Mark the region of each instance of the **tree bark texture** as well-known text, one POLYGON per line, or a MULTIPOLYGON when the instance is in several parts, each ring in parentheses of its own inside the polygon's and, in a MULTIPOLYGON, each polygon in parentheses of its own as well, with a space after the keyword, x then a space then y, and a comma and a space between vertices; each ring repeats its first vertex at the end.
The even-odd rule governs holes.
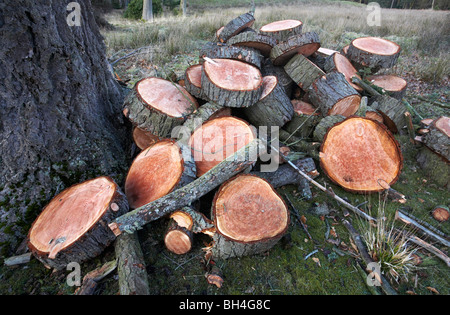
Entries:
POLYGON ((71 185, 98 175, 109 175, 120 181, 127 166, 127 151, 130 144, 129 126, 125 127, 120 109, 124 94, 110 72, 105 53, 105 46, 96 24, 90 1, 84 0, 77 1, 81 10, 67 11, 67 2, 45 0, 41 1, 19 0, 12 4, 4 1, 0 3, 0 105, 0 152, 0 243, 2 247, 9 244, 8 248, 14 247, 25 234, 27 229, 42 207, 54 194, 71 185), (74 22, 68 14, 79 14, 80 25, 69 26, 74 22))

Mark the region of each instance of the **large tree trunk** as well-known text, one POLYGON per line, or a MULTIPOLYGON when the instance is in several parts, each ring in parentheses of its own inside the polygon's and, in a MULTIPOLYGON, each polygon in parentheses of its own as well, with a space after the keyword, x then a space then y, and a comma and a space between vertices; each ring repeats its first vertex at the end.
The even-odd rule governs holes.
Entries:
POLYGON ((95 21, 90 1, 78 0, 79 8, 67 8, 67 2, 44 0, 38 2, 29 0, 18 0, 12 5, 6 2, 0 2, 0 118, 0 245, 1 249, 13 248, 26 233, 30 225, 45 204, 58 192, 71 185, 98 175, 109 175, 120 182, 127 166, 126 156, 129 134, 122 121, 121 106, 123 99, 122 91, 113 78, 106 62, 105 47, 95 21))
POLYGON ((142 18, 143 20, 153 22, 153 15, 152 0, 144 0, 143 3, 143 11, 142 18))

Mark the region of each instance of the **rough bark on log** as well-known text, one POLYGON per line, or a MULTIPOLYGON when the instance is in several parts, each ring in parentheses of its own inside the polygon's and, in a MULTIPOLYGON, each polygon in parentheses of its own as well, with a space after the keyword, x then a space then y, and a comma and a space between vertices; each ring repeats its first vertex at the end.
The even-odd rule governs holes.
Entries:
POLYGON ((185 89, 193 96, 200 99, 203 99, 201 84, 202 66, 202 64, 198 64, 190 66, 186 69, 185 74, 184 85, 185 83, 185 89))
POLYGON ((365 118, 354 116, 334 125, 327 133, 322 143, 320 163, 322 169, 327 176, 334 182, 349 192, 366 193, 379 192, 385 190, 380 184, 381 180, 390 186, 398 180, 403 164, 403 158, 399 144, 385 126, 375 121, 365 118))
POLYGON ((407 83, 404 79, 394 75, 375 75, 373 76, 369 76, 365 78, 367 80, 372 83, 372 84, 381 88, 390 96, 399 100, 403 98, 406 92, 407 88, 407 83))
POLYGON ((296 54, 284 67, 286 72, 292 79, 297 85, 305 91, 309 88, 314 81, 326 74, 317 66, 307 58, 300 54, 296 54))
POLYGON ((212 59, 203 65, 202 76, 202 92, 208 99, 220 105, 228 107, 248 107, 254 104, 260 99, 263 87, 261 73, 259 69, 249 64, 239 61, 228 59, 212 59))
POLYGON ((167 249, 173 253, 178 255, 182 255, 188 253, 192 249, 193 243, 193 234, 191 230, 183 226, 181 226, 174 220, 172 218, 169 222, 167 230, 164 236, 164 242, 167 249))
POLYGON ((145 224, 158 219, 174 211, 192 203, 194 201, 203 196, 233 176, 241 172, 256 161, 258 153, 257 152, 261 142, 255 138, 251 143, 237 151, 234 155, 221 162, 205 174, 187 185, 172 192, 167 195, 117 218, 113 223, 109 224, 109 228, 113 231, 115 235, 119 235, 123 232, 132 233, 142 228, 145 224))
POLYGON ((285 125, 284 129, 295 136, 302 139, 307 139, 312 137, 315 128, 322 118, 319 111, 310 104, 299 100, 291 100, 294 108, 294 114, 292 120, 285 125))
POLYGON ((344 75, 346 79, 353 88, 359 92, 361 92, 364 90, 360 86, 352 82, 352 77, 355 76, 361 79, 358 74, 358 72, 347 58, 343 55, 337 52, 325 59, 324 69, 328 73, 334 71, 340 72, 344 75))
POLYGON ((193 97, 182 87, 175 83, 159 78, 147 78, 138 82, 126 97, 124 104, 124 115, 136 126, 157 136, 165 138, 169 138, 174 127, 183 124, 185 118, 195 110, 198 106, 197 100, 193 97))
POLYGON ((117 261, 119 282, 120 295, 148 295, 151 293, 149 288, 148 277, 144 258, 137 234, 136 232, 132 234, 123 234, 118 236, 115 243, 115 252, 117 261))
POLYGON ((238 175, 224 183, 219 189, 214 198, 212 209, 212 215, 216 228, 216 233, 213 238, 214 244, 211 249, 213 257, 226 259, 233 257, 239 257, 261 253, 266 251, 273 247, 285 233, 289 225, 289 211, 284 201, 267 181, 258 177, 246 174, 248 175, 238 175))
POLYGON ((273 47, 277 45, 277 41, 272 37, 252 32, 244 32, 246 33, 241 33, 229 39, 227 43, 234 46, 242 46, 257 49, 265 57, 269 57, 271 51, 273 47))
POLYGON ((69 262, 83 262, 97 256, 116 238, 107 227, 114 219, 128 211, 128 203, 125 196, 115 182, 110 177, 100 177, 73 186, 68 188, 53 198, 32 225, 28 235, 28 246, 33 255, 45 265, 59 270, 65 268, 69 262))
POLYGON ((434 181, 438 185, 447 189, 450 190, 450 163, 441 156, 431 151, 428 147, 424 146, 419 151, 416 157, 419 166, 423 171, 426 176, 434 181))
POLYGON ((262 66, 261 72, 263 76, 273 75, 277 77, 278 78, 278 82, 282 85, 288 97, 291 97, 293 89, 295 85, 295 83, 292 79, 286 72, 283 67, 278 66, 274 66, 270 59, 271 58, 266 58, 262 66))
POLYGON ((291 102, 284 89, 279 82, 277 76, 265 76, 263 79, 263 91, 260 100, 253 105, 244 109, 244 111, 250 123, 256 126, 282 126, 292 119, 293 115, 293 107, 291 102))
POLYGON ((253 15, 250 13, 245 13, 236 18, 232 20, 227 24, 226 24, 220 32, 217 37, 218 37, 219 41, 223 43, 226 42, 232 37, 238 34, 243 30, 250 27, 254 24, 255 19, 253 15))
POLYGON ((270 57, 274 65, 285 65, 293 56, 297 54, 301 54, 307 57, 311 55, 319 49, 320 45, 320 40, 318 34, 314 32, 308 32, 298 35, 292 36, 285 41, 279 43, 273 48, 271 52, 270 57))
POLYGON ((260 69, 264 57, 263 57, 259 51, 253 48, 242 46, 233 46, 225 44, 207 43, 200 51, 200 62, 203 63, 203 58, 206 57, 213 59, 232 59, 245 62, 255 66, 260 69))
POLYGON ((308 91, 311 102, 314 106, 319 108, 323 116, 340 115, 347 117, 355 114, 359 107, 361 99, 361 97, 358 93, 348 82, 343 74, 338 72, 331 72, 318 79, 309 87, 308 91))
POLYGON ((404 115, 407 110, 406 106, 400 101, 392 97, 384 95, 372 97, 370 100, 372 102, 371 107, 378 111, 383 117, 383 122, 388 128, 391 132, 396 133, 400 133, 405 126, 406 128, 406 120, 404 115))
POLYGON ((363 37, 353 40, 350 44, 346 53, 346 57, 354 64, 357 69, 368 67, 371 68, 373 73, 377 72, 381 68, 392 68, 396 63, 401 50, 399 45, 391 41, 385 39, 373 37, 363 37))
POLYGON ((185 161, 180 147, 174 140, 165 139, 154 144, 142 152, 136 157, 131 166, 127 175, 125 183, 125 193, 129 202, 130 208, 134 209, 151 202, 165 195, 180 186, 182 186, 191 181, 195 178, 194 162, 190 161, 185 161))
POLYGON ((317 125, 314 130, 313 137, 314 140, 319 142, 322 143, 325 136, 329 129, 335 125, 336 124, 341 122, 346 119, 345 118, 344 116, 340 115, 336 115, 332 116, 328 116, 321 119, 320 121, 317 125))
POLYGON ((187 128, 188 134, 188 139, 194 130, 195 130, 208 120, 221 117, 227 116, 231 116, 231 109, 217 104, 212 102, 202 105, 188 117, 183 125, 184 128, 187 128))
POLYGON ((293 35, 297 35, 302 33, 302 29, 303 23, 298 20, 283 20, 279 21, 276 21, 265 25, 260 28, 260 34, 267 35, 277 40, 277 42, 281 42, 286 40, 293 35))
POLYGON ((189 147, 191 148, 192 156, 196 165, 196 173, 199 178, 216 165, 235 153, 239 149, 249 144, 256 136, 254 128, 245 121, 236 117, 226 116, 209 120, 199 128, 193 132, 189 142, 189 147))
POLYGON ((201 213, 195 210, 191 207, 184 207, 176 211, 171 214, 171 219, 175 220, 179 226, 184 227, 194 233, 202 233, 210 235, 215 232, 215 228, 213 222, 207 218, 201 213))
POLYGON ((429 127, 429 132, 423 135, 422 139, 424 144, 430 149, 441 156, 448 161, 450 161, 450 117, 442 116, 432 122, 429 127))
POLYGON ((116 269, 117 265, 116 260, 105 263, 103 266, 102 266, 90 272, 83 277, 82 286, 74 293, 77 295, 92 295, 94 294, 99 282, 116 269))

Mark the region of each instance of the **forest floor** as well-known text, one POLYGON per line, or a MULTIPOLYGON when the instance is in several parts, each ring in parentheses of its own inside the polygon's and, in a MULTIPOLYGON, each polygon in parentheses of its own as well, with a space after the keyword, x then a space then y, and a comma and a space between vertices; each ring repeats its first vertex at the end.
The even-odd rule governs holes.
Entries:
MULTIPOLYGON (((284 294, 371 294, 358 268, 351 238, 339 219, 344 216, 342 207, 319 190, 312 186, 313 199, 308 201, 300 198, 295 186, 287 186, 279 189, 280 195, 288 195, 295 207, 304 216, 312 241, 293 216, 287 234, 272 250, 262 255, 230 259, 216 262, 223 272, 225 282, 221 289, 206 283, 202 249, 211 241, 207 236, 197 236, 192 250, 187 255, 177 256, 166 250, 162 240, 167 224, 166 218, 149 224, 139 233, 146 262, 150 285, 153 294, 284 294), (326 204, 330 212, 324 216, 318 215, 315 209, 326 204)), ((420 120, 418 116, 433 118, 449 114, 450 37, 449 12, 382 10, 382 26, 372 28, 366 24, 367 11, 364 6, 342 3, 320 2, 314 3, 257 6, 255 28, 274 20, 296 18, 304 21, 304 31, 317 31, 324 47, 339 50, 353 39, 364 35, 384 37, 395 41, 403 47, 397 66, 387 72, 404 77, 408 82, 407 99, 419 114, 413 116, 416 126, 420 120), (436 103, 447 105, 447 109, 436 103)), ((201 9, 195 6, 186 18, 174 16, 159 17, 153 24, 122 19, 120 11, 109 12, 106 18, 113 28, 102 30, 108 50, 107 54, 112 62, 140 47, 149 47, 114 64, 114 69, 120 79, 128 83, 128 88, 143 77, 158 75, 166 77, 173 74, 180 76, 188 66, 198 62, 198 52, 203 43, 214 38, 215 31, 231 19, 244 12, 247 8, 211 8, 201 9)), ((395 210, 401 209, 450 235, 450 222, 439 223, 431 217, 430 212, 436 205, 449 205, 449 191, 435 184, 417 165, 416 158, 419 146, 412 144, 408 136, 396 136, 401 146, 404 157, 404 166, 399 179, 393 188, 406 195, 407 202, 403 204, 383 200, 381 195, 357 195, 346 192, 322 175, 316 180, 332 188, 336 194, 349 200, 354 205, 365 203, 362 207, 376 217, 378 209, 382 209, 389 222, 399 228, 406 228, 393 220, 395 210)), ((0 266, 0 294, 73 294, 76 288, 67 285, 66 279, 70 271, 53 272, 33 258, 28 264, 15 267, 0 266)), ((408 276, 391 283, 399 294, 450 294, 450 273, 448 268, 439 258, 419 249, 416 254, 423 260, 408 276)), ((82 265, 82 275, 114 259, 114 251, 111 246, 99 257, 82 265)), ((118 294, 118 284, 116 272, 100 282, 97 294, 118 294)), ((368 227, 352 213, 349 218, 360 232, 368 227)))

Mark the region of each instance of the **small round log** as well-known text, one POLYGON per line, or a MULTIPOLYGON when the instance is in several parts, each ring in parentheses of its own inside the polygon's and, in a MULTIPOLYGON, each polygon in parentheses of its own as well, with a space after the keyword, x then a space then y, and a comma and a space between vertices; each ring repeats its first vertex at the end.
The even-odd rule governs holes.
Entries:
POLYGON ((347 58, 343 55, 337 52, 329 56, 325 61, 324 68, 327 73, 334 71, 338 71, 344 75, 346 79, 353 88, 359 92, 362 92, 363 90, 359 85, 355 84, 351 80, 353 76, 357 76, 360 80, 361 79, 358 72, 347 58))
POLYGON ((210 100, 220 105, 228 107, 248 107, 254 104, 260 99, 263 87, 261 73, 259 69, 251 65, 244 62, 228 59, 211 59, 204 63, 202 74, 202 93, 210 100))
POLYGON ((124 114, 135 126, 151 133, 156 136, 166 138, 170 137, 173 127, 183 124, 186 117, 194 111, 198 106, 197 100, 188 93, 182 86, 160 78, 153 77, 140 80, 126 97, 124 104, 124 114))
POLYGON ((285 233, 289 225, 289 211, 285 203, 272 186, 265 180, 255 176, 248 175, 239 175, 226 182, 220 187, 213 200, 212 215, 216 228, 216 233, 213 238, 214 244, 211 250, 214 257, 221 258, 239 257, 261 253, 271 249, 285 233))
POLYGON ((407 81, 397 76, 393 75, 376 75, 372 76, 369 76, 365 78, 376 86, 381 88, 388 93, 388 95, 397 99, 401 100, 404 96, 406 92, 407 86, 407 81))
POLYGON ((279 83, 284 89, 286 93, 289 97, 291 97, 294 86, 295 88, 295 83, 292 79, 286 72, 283 67, 279 66, 274 66, 271 61, 270 58, 266 58, 266 59, 263 64, 261 71, 262 75, 265 76, 273 75, 277 77, 279 83))
POLYGON ((263 90, 261 98, 256 104, 244 109, 244 110, 249 122, 255 126, 282 126, 292 119, 293 113, 293 106, 283 87, 280 85, 276 76, 265 76, 263 79, 263 90))
POLYGON ((265 57, 269 57, 271 51, 273 47, 277 45, 277 41, 273 38, 269 36, 264 35, 253 32, 244 32, 246 33, 241 33, 229 39, 227 43, 234 46, 242 46, 256 49, 265 57))
POLYGON ((253 48, 242 46, 234 46, 223 44, 211 43, 204 45, 200 52, 200 60, 203 64, 203 58, 206 57, 213 59, 232 59, 245 62, 255 66, 260 70, 263 59, 263 57, 259 51, 253 48))
POLYGON ((424 144, 430 149, 434 152, 438 154, 448 161, 450 161, 450 117, 443 116, 433 121, 429 127, 429 132, 423 135, 422 139, 424 144))
POLYGON ((203 99, 201 82, 202 68, 202 64, 198 64, 190 66, 186 69, 185 74, 185 82, 184 80, 186 90, 193 96, 200 99, 203 99))
POLYGON ((285 65, 293 56, 297 54, 301 54, 307 57, 311 55, 315 52, 320 48, 320 40, 318 34, 314 32, 308 32, 303 34, 295 35, 290 37, 285 41, 279 43, 273 48, 271 52, 270 57, 274 65, 285 65))
POLYGON ((316 80, 308 89, 310 102, 315 106, 319 108, 323 116, 340 115, 347 117, 355 114, 359 107, 361 99, 361 97, 358 93, 348 82, 343 74, 338 72, 331 72, 316 80))
POLYGON ((382 68, 390 68, 395 65, 399 56, 401 49, 399 45, 391 41, 385 39, 373 37, 361 37, 352 41, 347 50, 346 56, 358 69, 367 67, 372 69, 372 72, 376 72, 382 68))
POLYGON ((134 209, 149 203, 169 193, 177 187, 182 186, 193 180, 195 176, 192 165, 184 161, 181 150, 175 141, 166 139, 154 144, 143 151, 135 158, 128 172, 125 183, 125 193, 129 202, 130 208, 134 209))
POLYGON ((280 42, 287 40, 290 36, 301 34, 302 30, 303 23, 298 20, 283 20, 279 21, 276 21, 265 25, 260 28, 260 32, 261 34, 270 36, 280 42))
POLYGON ((217 36, 219 41, 223 43, 226 42, 232 37, 238 34, 242 31, 247 28, 251 28, 255 21, 255 20, 254 16, 250 13, 245 13, 234 19, 224 26, 217 36))
POLYGON ((406 106, 399 100, 389 96, 385 95, 377 96, 371 98, 372 108, 378 111, 383 117, 383 122, 388 128, 391 132, 395 133, 399 133, 406 125, 405 113, 407 110, 406 106))
POLYGON ((296 54, 284 67, 286 72, 292 79, 297 85, 305 91, 309 88, 314 81, 326 74, 316 65, 307 58, 300 54, 296 54))
POLYGON ((107 225, 115 219, 128 211, 128 202, 117 184, 110 177, 99 177, 73 186, 66 189, 54 197, 33 223, 28 235, 28 246, 33 255, 45 265, 59 270, 64 268, 71 262, 84 262, 97 256, 110 244, 114 241, 115 236, 107 225))
POLYGON ((193 243, 193 235, 192 231, 182 226, 178 225, 175 220, 171 219, 164 237, 164 242, 167 249, 175 254, 180 255, 186 254, 192 249, 193 243))
POLYGON ((433 217, 433 218, 440 222, 444 222, 449 220, 448 219, 450 218, 450 212, 448 207, 446 206, 438 206, 434 208, 431 213, 433 217))
POLYGON ((233 155, 236 151, 250 143, 256 137, 253 128, 245 121, 239 118, 229 116, 212 119, 203 124, 202 126, 194 131, 190 139, 189 143, 196 166, 197 176, 200 177, 229 156, 233 155))
POLYGON ((396 182, 400 174, 403 163, 403 159, 400 147, 397 141, 384 125, 370 119, 354 116, 334 125, 327 133, 322 143, 320 157, 320 165, 325 174, 334 182, 346 190, 351 192, 362 193, 369 193, 384 191, 384 189, 379 182, 386 183, 390 186, 396 182))
POLYGON ((158 141, 162 139, 161 138, 156 136, 149 132, 141 129, 137 127, 136 126, 133 130, 133 140, 137 147, 141 150, 143 150, 147 148, 158 141))

